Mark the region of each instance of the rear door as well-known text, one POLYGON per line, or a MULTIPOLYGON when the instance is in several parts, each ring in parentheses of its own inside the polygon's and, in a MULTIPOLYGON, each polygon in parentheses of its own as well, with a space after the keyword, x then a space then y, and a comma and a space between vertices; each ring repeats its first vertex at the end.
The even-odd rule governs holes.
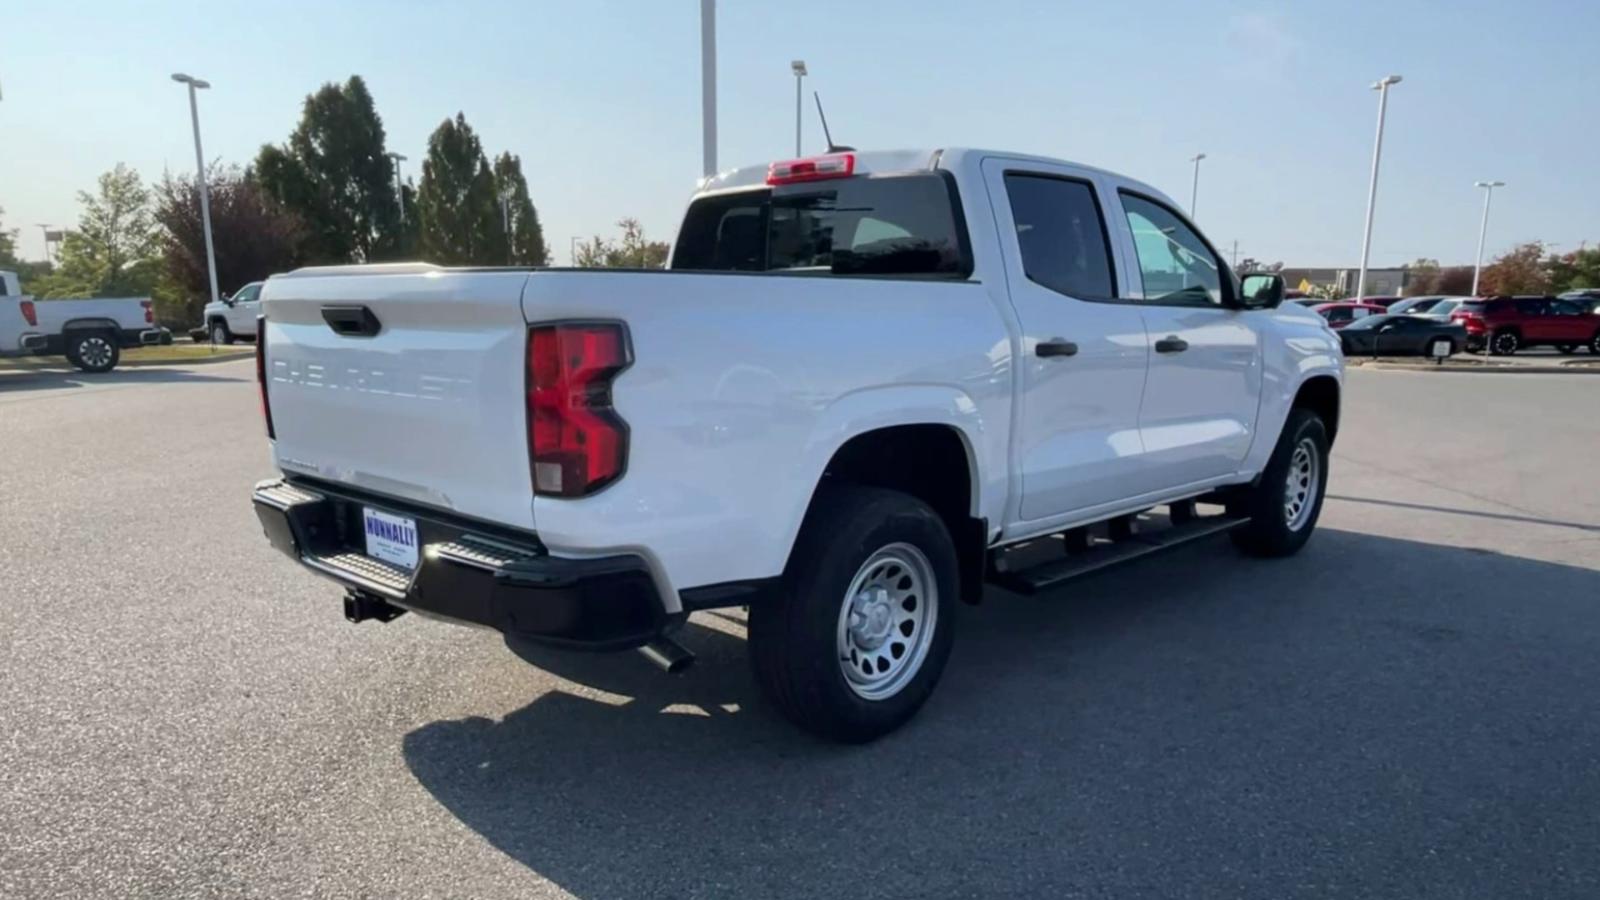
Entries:
POLYGON ((366 275, 345 273, 280 276, 268 281, 263 293, 267 324, 264 348, 277 463, 287 472, 305 474, 384 495, 509 525, 532 527, 533 508, 525 406, 527 328, 520 305, 527 272, 467 272, 435 270, 425 274, 366 275))
POLYGON ((1039 521, 1132 497, 1141 490, 1138 412, 1150 354, 1139 309, 1127 301, 1118 283, 1116 257, 1105 223, 1106 198, 1099 173, 1070 166, 992 158, 982 164, 1003 248, 1011 304, 1019 320, 1022 347, 1018 359, 1022 380, 1015 437, 1021 484, 1020 519, 1039 521))
POLYGON ((1118 192, 1119 215, 1116 225, 1129 255, 1135 260, 1133 270, 1152 353, 1139 421, 1151 489, 1170 489, 1234 473, 1241 467, 1254 435, 1262 378, 1260 322, 1272 312, 1224 308, 1224 300, 1235 289, 1231 274, 1213 249, 1186 219, 1161 199, 1124 189, 1118 192))

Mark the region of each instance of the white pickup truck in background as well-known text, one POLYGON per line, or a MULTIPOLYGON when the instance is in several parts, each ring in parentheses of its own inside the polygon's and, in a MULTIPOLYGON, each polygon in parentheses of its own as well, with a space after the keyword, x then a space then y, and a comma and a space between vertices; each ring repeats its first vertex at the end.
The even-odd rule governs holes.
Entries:
POLYGON ((169 332, 155 326, 151 299, 147 298, 67 299, 38 300, 22 294, 18 277, 14 272, 0 271, 0 356, 60 355, 84 372, 101 373, 115 369, 123 348, 170 341, 169 332))
POLYGON ((240 338, 254 339, 256 335, 257 319, 260 313, 260 294, 264 283, 257 281, 245 285, 231 295, 225 295, 217 302, 206 304, 203 311, 203 319, 207 336, 213 344, 231 344, 240 338))
POLYGON ((834 154, 731 171, 705 181, 690 203, 667 271, 442 269, 424 264, 306 269, 267 280, 257 358, 267 432, 282 477, 256 485, 253 504, 275 547, 344 587, 347 618, 389 620, 410 609, 572 649, 640 648, 670 670, 692 659, 671 636, 693 610, 746 605, 752 670, 766 695, 796 724, 834 740, 867 741, 908 721, 935 687, 953 643, 956 601, 978 602, 989 583, 1028 593, 1158 550, 1226 532, 1250 555, 1291 555, 1309 538, 1319 514, 1339 417, 1343 365, 1337 338, 1314 312, 1287 304, 1277 275, 1238 276, 1169 198, 1112 172, 1003 151, 949 150, 834 154))

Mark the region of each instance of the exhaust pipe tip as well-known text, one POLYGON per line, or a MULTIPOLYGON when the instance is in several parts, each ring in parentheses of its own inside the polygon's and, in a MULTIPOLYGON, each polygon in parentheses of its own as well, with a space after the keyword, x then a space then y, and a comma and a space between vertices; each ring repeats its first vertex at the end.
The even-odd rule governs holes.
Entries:
POLYGON ((661 636, 638 648, 641 654, 668 674, 681 674, 693 664, 696 658, 694 653, 669 637, 661 636))

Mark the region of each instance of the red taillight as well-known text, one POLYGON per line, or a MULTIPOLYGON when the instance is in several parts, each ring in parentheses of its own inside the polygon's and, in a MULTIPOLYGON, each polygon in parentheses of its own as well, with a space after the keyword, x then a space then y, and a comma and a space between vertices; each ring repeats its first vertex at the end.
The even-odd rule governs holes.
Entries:
POLYGON ((20 301, 20 312, 30 327, 37 327, 38 325, 35 307, 33 301, 29 300, 20 301))
POLYGON ((628 427, 611 406, 611 382, 632 362, 627 331, 621 322, 571 322, 535 326, 529 330, 526 365, 526 407, 530 458, 535 494, 571 498, 592 494, 621 477, 627 461, 628 427))
POLYGON ((257 321, 255 356, 255 365, 259 391, 261 408, 264 418, 269 439, 275 439, 275 434, 269 401, 266 361, 267 328, 264 316, 258 316, 257 321))
POLYGON ((140 302, 144 312, 144 321, 148 324, 153 324, 154 321, 152 305, 152 301, 146 300, 140 302))
POLYGON ((771 162, 766 180, 767 185, 777 185, 849 177, 854 173, 855 155, 847 153, 808 158, 771 162))

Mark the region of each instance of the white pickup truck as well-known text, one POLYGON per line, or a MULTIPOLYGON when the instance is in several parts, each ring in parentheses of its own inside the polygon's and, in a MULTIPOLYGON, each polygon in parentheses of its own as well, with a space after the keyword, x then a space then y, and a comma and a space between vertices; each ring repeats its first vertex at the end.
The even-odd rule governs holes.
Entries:
POLYGON ((267 280, 257 374, 279 478, 256 485, 253 502, 272 545, 344 587, 347 618, 388 620, 410 609, 575 649, 640 648, 669 670, 692 659, 671 634, 696 609, 748 606, 748 645, 756 680, 775 705, 799 726, 836 740, 867 741, 910 719, 938 681, 954 640, 954 602, 978 602, 987 583, 1033 593, 1129 558, 1224 532, 1249 555, 1291 555, 1309 538, 1320 511, 1339 414, 1343 364, 1337 338, 1312 311, 1280 303, 1284 284, 1274 275, 1237 276, 1174 203, 1153 188, 1093 167, 1011 153, 951 150, 838 154, 730 171, 705 181, 690 202, 666 271, 447 269, 418 265, 305 269, 267 280))
POLYGON ((14 272, 0 271, 0 356, 61 355, 84 372, 99 373, 111 371, 119 363, 121 348, 160 343, 167 338, 167 331, 155 326, 151 300, 147 298, 40 300, 21 294, 19 279, 14 272))

